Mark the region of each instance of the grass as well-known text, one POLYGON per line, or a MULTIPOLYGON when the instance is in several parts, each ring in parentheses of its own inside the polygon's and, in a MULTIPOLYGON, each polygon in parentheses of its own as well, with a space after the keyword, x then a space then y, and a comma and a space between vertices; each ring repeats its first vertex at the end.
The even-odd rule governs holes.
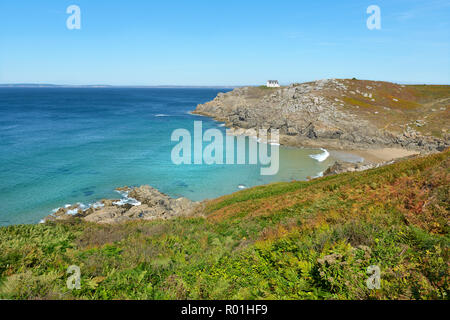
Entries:
POLYGON ((341 108, 369 121, 377 127, 381 129, 397 133, 402 133, 408 125, 421 134, 445 139, 449 129, 448 124, 450 120, 450 85, 402 85, 386 82, 363 80, 353 80, 348 79, 340 81, 348 88, 342 96, 341 92, 331 91, 322 93, 333 100, 338 99, 342 101, 344 105, 341 108), (415 125, 416 120, 422 120, 424 125, 420 127, 415 125))
POLYGON ((15 299, 448 299, 449 229, 449 151, 435 155, 405 161, 389 166, 358 173, 347 173, 304 182, 280 183, 249 189, 207 202, 204 211, 205 217, 183 218, 168 221, 136 222, 114 225, 96 225, 77 220, 47 224, 0 227, 0 298, 15 299), (381 269, 381 290, 368 290, 366 268, 377 264, 381 269), (67 269, 72 264, 81 268, 81 290, 67 290, 67 269))
POLYGON ((418 100, 426 102, 435 100, 440 99, 449 98, 449 86, 447 85, 411 85, 407 87, 409 87, 415 90, 415 95, 418 100))

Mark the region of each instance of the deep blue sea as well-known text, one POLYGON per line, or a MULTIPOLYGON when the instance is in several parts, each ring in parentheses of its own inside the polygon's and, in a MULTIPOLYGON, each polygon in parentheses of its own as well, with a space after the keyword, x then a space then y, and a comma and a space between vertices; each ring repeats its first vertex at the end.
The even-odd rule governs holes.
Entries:
POLYGON ((104 198, 120 198, 114 189, 118 187, 148 184, 174 197, 184 196, 193 200, 202 200, 238 191, 240 186, 250 187, 277 181, 303 180, 308 176, 317 176, 330 164, 330 159, 320 162, 310 156, 324 151, 308 149, 280 148, 280 170, 276 176, 260 176, 260 165, 174 165, 171 160, 171 150, 177 143, 171 141, 171 133, 179 127, 192 131, 194 120, 203 121, 203 129, 216 128, 226 133, 222 124, 208 118, 189 114, 198 104, 212 100, 220 92, 225 92, 229 89, 115 88, 58 88, 0 88, 0 225, 28 223, 37 223, 55 208, 78 202, 88 204, 104 198))

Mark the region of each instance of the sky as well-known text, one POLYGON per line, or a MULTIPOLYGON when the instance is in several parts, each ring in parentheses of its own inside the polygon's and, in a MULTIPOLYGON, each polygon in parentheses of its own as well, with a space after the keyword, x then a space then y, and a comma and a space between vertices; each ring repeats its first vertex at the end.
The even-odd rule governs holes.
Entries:
POLYGON ((0 83, 39 83, 81 85, 105 84, 110 85, 187 85, 228 86, 264 84, 268 79, 276 79, 285 84, 329 78, 352 78, 410 83, 450 84, 450 0, 271 0, 145 0, 0 0, 0 83), (70 5, 78 5, 81 11, 81 29, 67 29, 66 22, 70 15, 65 12, 70 5), (381 29, 369 29, 366 22, 371 15, 366 12, 371 4, 380 7, 381 29))

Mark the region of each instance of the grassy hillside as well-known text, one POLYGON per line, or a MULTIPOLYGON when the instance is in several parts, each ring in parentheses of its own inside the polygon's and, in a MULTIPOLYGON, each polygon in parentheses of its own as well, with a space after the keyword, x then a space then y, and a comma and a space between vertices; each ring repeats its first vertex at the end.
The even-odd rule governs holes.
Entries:
POLYGON ((48 298, 113 299, 412 299, 449 299, 449 220, 450 150, 440 154, 406 161, 389 166, 358 173, 347 173, 306 182, 281 183, 249 189, 206 203, 203 217, 177 219, 169 221, 139 222, 117 225, 96 225, 75 220, 55 224, 0 227, 0 298, 44 299, 48 298), (66 268, 77 264, 81 269, 81 290, 66 290, 66 268), (366 286, 366 268, 377 264, 381 269, 381 290, 369 290, 366 286))
MULTIPOLYGON (((329 98, 334 101, 344 110, 349 111, 360 118, 368 120, 379 128, 398 133, 402 132, 409 126, 421 134, 443 138, 448 134, 450 119, 450 85, 402 85, 388 82, 365 80, 340 79, 339 81, 347 88, 344 92, 326 88, 318 90, 316 94, 329 98), (416 120, 420 120, 417 126, 416 120)), ((249 88, 246 97, 255 103, 260 99, 269 94, 281 89, 262 86, 249 88)), ((308 82, 313 86, 318 82, 308 82)))
POLYGON ((336 99, 342 100, 344 104, 344 108, 364 119, 368 120, 379 128, 399 133, 402 132, 409 126, 422 134, 432 136, 443 138, 448 133, 450 118, 450 85, 403 85, 387 82, 363 80, 351 80, 347 79, 341 81, 347 86, 347 93, 343 96, 339 93, 332 91, 326 91, 323 95, 336 99), (416 121, 420 121, 418 126, 416 121))

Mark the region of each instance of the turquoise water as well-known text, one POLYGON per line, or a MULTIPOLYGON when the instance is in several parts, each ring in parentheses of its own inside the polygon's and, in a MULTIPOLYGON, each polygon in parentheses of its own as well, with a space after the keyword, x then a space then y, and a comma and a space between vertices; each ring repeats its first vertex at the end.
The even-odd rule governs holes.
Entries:
POLYGON ((260 165, 174 165, 171 160, 171 150, 177 143, 170 140, 173 130, 183 128, 193 131, 194 121, 203 121, 203 129, 216 128, 225 133, 225 129, 221 124, 208 118, 189 114, 198 104, 211 100, 220 92, 229 91, 225 89, 88 88, 0 88, 0 225, 27 223, 36 223, 55 208, 79 202, 88 204, 104 198, 118 198, 115 187, 149 184, 172 196, 184 196, 193 200, 212 198, 237 191, 240 185, 248 187, 278 181, 303 180, 308 176, 315 176, 326 169, 332 159, 320 162, 309 156, 324 153, 320 150, 280 147, 280 170, 276 176, 260 176, 260 165))

